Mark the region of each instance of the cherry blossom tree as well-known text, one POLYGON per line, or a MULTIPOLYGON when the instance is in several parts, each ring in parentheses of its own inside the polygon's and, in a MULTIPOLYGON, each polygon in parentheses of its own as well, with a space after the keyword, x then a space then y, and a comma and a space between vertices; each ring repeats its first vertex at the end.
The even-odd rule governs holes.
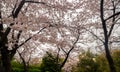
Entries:
MULTIPOLYGON (((8 1, 4 0, 0 2, 0 29, 1 27, 0 32, 0 50, 1 54, 2 68, 1 68, 3 72, 9 72, 13 71, 11 69, 11 64, 10 62, 15 54, 18 48, 19 48, 32 38, 34 35, 27 38, 28 39, 23 40, 23 42, 20 42, 20 37, 21 39, 22 32, 26 31, 26 32, 28 31, 27 26, 31 24, 36 24, 35 20, 31 20, 32 18, 32 15, 30 19, 30 17, 27 16, 31 16, 28 14, 32 14, 33 15, 34 12, 28 13, 30 12, 29 8, 30 10, 30 6, 28 6, 32 3, 33 3, 37 4, 36 3, 43 5, 44 4, 43 2, 35 1, 28 1, 24 0, 18 1, 19 0, 14 1, 10 0, 8 1), (5 28, 4 26, 5 24, 5 28)), ((41 27, 41 28, 38 33, 39 33, 44 29, 47 27, 50 27, 48 26, 43 26, 45 27, 41 27)), ((35 18, 37 17, 35 16, 34 16, 35 18)), ((32 10, 34 10, 33 8, 32 10)))

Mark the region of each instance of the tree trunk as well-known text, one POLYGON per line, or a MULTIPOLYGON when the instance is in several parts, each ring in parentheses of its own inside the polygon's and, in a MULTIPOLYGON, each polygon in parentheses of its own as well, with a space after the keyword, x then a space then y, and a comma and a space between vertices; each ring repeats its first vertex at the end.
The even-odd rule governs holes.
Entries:
POLYGON ((28 72, 28 66, 27 66, 25 61, 23 62, 24 68, 24 72, 28 72))
POLYGON ((1 49, 1 56, 2 68, 2 72, 12 72, 11 62, 8 50, 6 48, 2 48, 4 49, 1 49))
MULTIPOLYGON (((108 35, 107 25, 105 20, 104 17, 104 0, 101 0, 100 5, 100 16, 101 18, 102 26, 104 33, 104 39, 105 37, 104 41, 104 45, 106 56, 109 66, 110 72, 116 72, 116 71, 113 60, 110 53, 108 44, 109 38, 110 35, 108 35)), ((112 33, 108 33, 110 34, 112 33)))
POLYGON ((109 65, 110 71, 111 72, 116 72, 116 71, 113 60, 110 54, 109 47, 108 49, 108 44, 105 43, 104 45, 105 49, 106 57, 109 65))
POLYGON ((10 54, 8 48, 8 41, 7 37, 4 36, 4 33, 3 36, 1 35, 2 40, 1 40, 0 44, 1 58, 1 65, 2 69, 1 67, 2 71, 0 72, 12 72, 11 62, 10 58, 10 54))

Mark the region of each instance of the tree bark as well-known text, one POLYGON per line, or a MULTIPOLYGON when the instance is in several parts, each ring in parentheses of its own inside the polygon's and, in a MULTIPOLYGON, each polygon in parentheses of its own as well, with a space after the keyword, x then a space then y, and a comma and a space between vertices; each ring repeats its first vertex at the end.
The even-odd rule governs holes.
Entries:
POLYGON ((2 31, 0 31, 0 38, 1 36, 0 43, 0 47, 1 61, 1 72, 11 72, 12 71, 11 64, 10 56, 8 48, 8 42, 7 35, 6 37, 2 31))
POLYGON ((116 72, 116 71, 113 60, 110 54, 109 48, 107 43, 104 44, 105 49, 106 57, 109 64, 110 72, 116 72))
POLYGON ((1 72, 12 72, 11 62, 10 57, 9 51, 8 48, 8 40, 6 35, 5 37, 5 35, 1 30, 0 33, 0 38, 1 36, 0 43, 0 47, 1 61, 1 72))
POLYGON ((109 36, 108 33, 108 32, 106 24, 106 20, 104 18, 104 9, 103 4, 104 6, 104 0, 101 0, 100 5, 100 13, 101 17, 100 15, 101 18, 102 26, 104 33, 104 45, 106 56, 109 66, 110 72, 116 72, 116 71, 113 60, 110 53, 108 43, 110 34, 109 36))
POLYGON ((11 62, 8 50, 7 51, 6 47, 2 49, 1 50, 1 56, 2 68, 2 72, 12 72, 11 63, 11 62))

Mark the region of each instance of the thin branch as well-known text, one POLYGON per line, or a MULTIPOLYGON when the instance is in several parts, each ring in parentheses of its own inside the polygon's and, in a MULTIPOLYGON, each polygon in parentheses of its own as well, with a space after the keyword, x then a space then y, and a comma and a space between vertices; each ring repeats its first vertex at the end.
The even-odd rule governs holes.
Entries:
MULTIPOLYGON (((11 29, 12 28, 8 27, 5 32, 5 37, 7 37, 11 30, 11 29)), ((11 23, 10 26, 14 25, 14 23, 11 23)))
POLYGON ((47 51, 46 50, 46 54, 52 59, 55 60, 55 56, 54 58, 51 53, 47 51))
POLYGON ((1 9, 0 11, 0 32, 3 31, 3 25, 2 18, 1 9))
MULTIPOLYGON (((17 41, 16 39, 15 43, 12 48, 13 48, 10 52, 10 59, 12 59, 16 52, 18 45, 19 40, 22 32, 22 30, 18 32, 20 33, 17 34, 17 41)), ((15 38, 13 37, 12 37, 13 39, 15 38)))
POLYGON ((34 35, 25 40, 24 42, 20 44, 17 48, 21 47, 23 45, 31 39, 37 34, 38 34, 43 30, 47 27, 45 27, 40 30, 38 31, 40 32, 38 32, 34 35))
POLYGON ((59 49, 63 49, 61 50, 66 54, 68 53, 62 48, 59 49))
POLYGON ((59 60, 60 48, 58 46, 57 58, 56 56, 57 62, 58 64, 59 60))
POLYGON ((26 72, 27 68, 26 62, 21 53, 17 50, 18 53, 21 59, 24 66, 24 69, 26 72))
POLYGON ((110 41, 110 45, 112 43, 120 43, 120 41, 110 41))
POLYGON ((105 19, 105 21, 106 21, 120 14, 120 12, 118 12, 114 14, 105 19))
POLYGON ((98 39, 103 43, 105 42, 92 32, 85 28, 85 30, 89 32, 98 39))
POLYGON ((13 18, 17 18, 18 15, 22 8, 25 3, 25 0, 22 0, 18 6, 18 7, 13 13, 13 18))
MULTIPOLYGON (((25 44, 27 42, 31 39, 36 35, 43 31, 43 30, 47 28, 48 27, 44 27, 37 32, 37 33, 27 39, 16 48, 18 48, 25 44)), ((52 25, 48 26, 51 27, 52 27, 52 25)))
POLYGON ((79 39, 80 35, 79 31, 78 29, 78 34, 77 38, 70 49, 67 53, 66 57, 62 63, 60 67, 60 69, 64 66, 70 54, 70 53, 74 48, 79 39))
MULTIPOLYGON (((115 25, 115 15, 112 20, 112 24, 113 23, 108 34, 108 38, 109 38, 112 32, 115 25)), ((115 10, 116 8, 114 4, 114 1, 112 1, 113 7, 113 16, 115 14, 115 10)))
POLYGON ((12 16, 14 14, 15 8, 16 10, 18 0, 17 0, 12 11, 12 16))

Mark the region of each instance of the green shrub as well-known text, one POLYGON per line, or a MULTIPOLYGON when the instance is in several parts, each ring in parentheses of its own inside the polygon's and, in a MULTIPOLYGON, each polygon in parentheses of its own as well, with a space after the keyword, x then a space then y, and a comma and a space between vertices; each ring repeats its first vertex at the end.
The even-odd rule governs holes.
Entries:
POLYGON ((40 67, 37 63, 37 65, 30 65, 29 68, 29 72, 42 72, 40 71, 40 67))
POLYGON ((59 68, 59 63, 55 55, 50 54, 52 53, 48 53, 43 57, 42 62, 40 68, 41 72, 60 72, 60 68, 59 70, 60 66, 59 68))
MULTIPOLYGON (((97 55, 92 54, 89 50, 88 52, 84 53, 81 55, 80 55, 78 64, 75 68, 74 66, 72 72, 111 72, 109 70, 109 66, 106 58, 104 53, 97 55)), ((114 61, 114 62, 116 69, 117 72, 120 72, 120 50, 113 50, 111 54, 114 61)))
POLYGON ((112 56, 115 64, 116 70, 118 72, 120 72, 120 50, 117 49, 113 51, 112 56))
POLYGON ((14 69, 14 67, 17 68, 23 68, 23 65, 21 63, 14 61, 12 61, 11 64, 14 69))
POLYGON ((23 66, 23 65, 18 62, 17 62, 13 60, 12 59, 11 64, 13 72, 23 72, 24 71, 23 66))
POLYGON ((81 55, 80 60, 77 66, 77 71, 75 72, 96 72, 98 68, 98 65, 96 61, 95 60, 95 55, 93 54, 89 51, 85 52, 87 53, 82 54, 82 57, 81 55))
POLYGON ((13 68, 13 72, 24 72, 24 69, 17 68, 13 68))
POLYGON ((38 69, 29 69, 29 72, 42 72, 38 69))
POLYGON ((106 58, 104 54, 100 54, 102 55, 98 55, 96 58, 96 61, 99 66, 97 72, 111 72, 109 70, 109 66, 106 58))

